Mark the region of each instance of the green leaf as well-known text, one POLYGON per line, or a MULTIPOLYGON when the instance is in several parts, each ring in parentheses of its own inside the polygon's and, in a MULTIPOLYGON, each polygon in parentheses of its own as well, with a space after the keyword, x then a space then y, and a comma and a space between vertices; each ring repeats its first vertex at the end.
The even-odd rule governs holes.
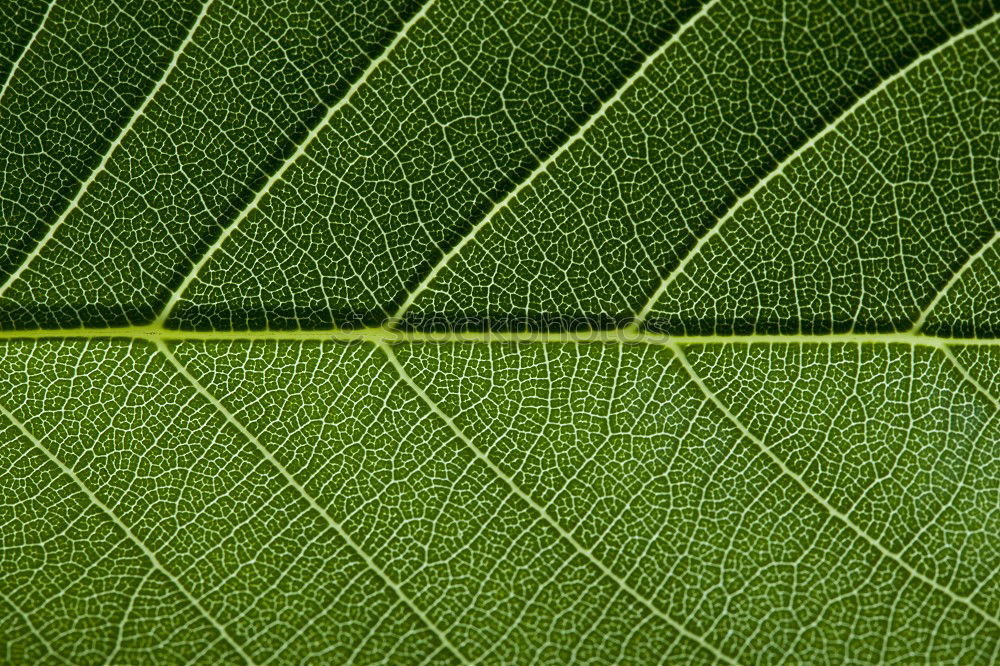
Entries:
POLYGON ((37 0, 5 7, 0 44, 0 662, 13 664, 584 663, 996 663, 1000 656, 1000 5, 992 0, 906 2, 868 0, 767 3, 759 0, 492 2, 454 0, 334 2, 37 0))

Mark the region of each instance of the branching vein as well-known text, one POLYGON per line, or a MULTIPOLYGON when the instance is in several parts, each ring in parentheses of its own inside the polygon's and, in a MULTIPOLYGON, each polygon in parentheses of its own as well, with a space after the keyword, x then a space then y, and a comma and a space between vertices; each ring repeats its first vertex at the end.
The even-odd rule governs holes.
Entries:
POLYGON ((414 25, 423 19, 435 0, 427 0, 418 12, 411 17, 381 54, 372 60, 367 68, 353 84, 343 97, 330 107, 324 116, 312 129, 294 151, 271 176, 253 198, 221 233, 196 262, 180 284, 170 295, 155 321, 156 325, 162 325, 167 320, 189 286, 196 278, 215 253, 271 190, 274 185, 282 180, 288 169, 300 159, 315 139, 337 114, 342 109, 347 105, 372 74, 405 38, 414 25))
POLYGON ((686 31, 695 25, 719 0, 709 0, 698 12, 693 15, 668 39, 655 51, 649 55, 639 67, 601 107, 584 122, 573 135, 569 137, 485 215, 456 245, 446 252, 418 285, 408 293, 404 301, 388 321, 388 327, 397 327, 420 294, 424 292, 442 270, 474 239, 481 229, 486 226, 524 190, 529 187, 539 177, 546 173, 549 167, 563 154, 578 141, 582 139, 593 125, 606 114, 609 109, 619 102, 623 95, 645 76, 647 70, 664 52, 679 40, 686 31))

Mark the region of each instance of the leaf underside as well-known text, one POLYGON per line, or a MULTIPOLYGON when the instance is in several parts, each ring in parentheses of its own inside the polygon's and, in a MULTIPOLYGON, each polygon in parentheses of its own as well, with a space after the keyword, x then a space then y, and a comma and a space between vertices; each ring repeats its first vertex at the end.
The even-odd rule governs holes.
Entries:
POLYGON ((0 600, 0 664, 589 663, 996 663, 1000 657, 1000 14, 997 1, 812 0, 787 4, 747 0, 357 1, 154 0, 0 2, 0 600))

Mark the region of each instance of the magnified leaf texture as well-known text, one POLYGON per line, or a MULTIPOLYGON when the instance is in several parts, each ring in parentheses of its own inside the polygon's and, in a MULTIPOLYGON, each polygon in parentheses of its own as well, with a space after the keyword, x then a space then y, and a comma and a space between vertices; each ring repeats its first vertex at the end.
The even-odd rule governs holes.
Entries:
POLYGON ((994 0, 53 0, 0 0, 0 664, 1000 664, 1000 3, 994 0))

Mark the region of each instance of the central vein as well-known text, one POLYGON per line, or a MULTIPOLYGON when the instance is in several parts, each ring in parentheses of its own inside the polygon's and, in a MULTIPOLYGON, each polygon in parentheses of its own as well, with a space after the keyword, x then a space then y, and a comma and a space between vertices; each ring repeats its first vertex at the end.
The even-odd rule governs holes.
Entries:
POLYGON ((901 333, 762 334, 740 335, 667 335, 626 328, 599 330, 553 331, 454 331, 432 332, 407 331, 383 327, 351 329, 305 330, 192 331, 170 329, 155 325, 102 328, 15 330, 0 331, 0 342, 19 340, 123 338, 157 341, 314 341, 392 343, 551 343, 631 343, 661 345, 683 344, 897 344, 939 347, 955 345, 1000 346, 1000 338, 948 338, 909 332, 901 333))

